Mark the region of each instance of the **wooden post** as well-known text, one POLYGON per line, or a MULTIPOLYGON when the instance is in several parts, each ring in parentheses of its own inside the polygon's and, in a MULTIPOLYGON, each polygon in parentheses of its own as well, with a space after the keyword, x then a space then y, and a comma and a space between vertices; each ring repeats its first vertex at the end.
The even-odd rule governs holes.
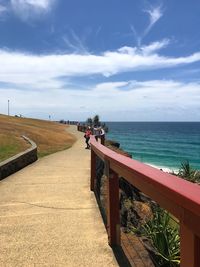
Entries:
POLYGON ((95 152, 92 150, 92 146, 91 149, 91 174, 90 189, 92 191, 94 191, 95 187, 96 171, 96 156, 95 152))
POLYGON ((110 246, 114 246, 119 245, 121 244, 120 237, 120 225, 119 206, 119 181, 118 174, 113 171, 109 168, 109 163, 105 162, 107 176, 108 178, 108 208, 107 221, 108 241, 110 246))
POLYGON ((199 267, 200 265, 200 238, 193 233, 191 229, 190 229, 182 222, 180 225, 181 245, 181 267, 199 267))

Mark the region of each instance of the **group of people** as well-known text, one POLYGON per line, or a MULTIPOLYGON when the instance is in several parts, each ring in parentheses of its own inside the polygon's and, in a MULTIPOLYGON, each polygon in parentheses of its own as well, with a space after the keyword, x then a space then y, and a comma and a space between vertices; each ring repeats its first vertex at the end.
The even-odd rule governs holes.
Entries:
POLYGON ((85 136, 84 134, 86 146, 85 150, 86 149, 90 149, 90 145, 89 140, 90 142, 90 136, 93 135, 94 135, 94 136, 97 142, 101 137, 101 136, 105 135, 105 132, 103 128, 101 127, 96 127, 92 128, 89 126, 88 126, 85 132, 85 136))

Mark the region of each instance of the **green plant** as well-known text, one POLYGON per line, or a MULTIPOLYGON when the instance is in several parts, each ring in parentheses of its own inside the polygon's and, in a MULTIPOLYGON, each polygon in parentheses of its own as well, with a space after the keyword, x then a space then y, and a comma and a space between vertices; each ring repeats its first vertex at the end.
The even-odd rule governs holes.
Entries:
POLYGON ((86 121, 87 125, 92 126, 93 122, 92 118, 88 118, 86 121))
POLYGON ((101 125, 99 115, 95 115, 93 119, 93 125, 96 126, 100 126, 101 125))
MULTIPOLYGON (((99 127, 103 128, 106 133, 108 132, 108 128, 105 123, 101 122, 100 119, 99 115, 95 115, 93 118, 89 117, 86 121, 86 125, 92 127, 99 127)), ((85 125, 84 123, 83 125, 85 125)))
POLYGON ((169 213, 160 208, 157 208, 154 213, 153 219, 148 222, 142 226, 141 233, 149 239, 154 249, 154 258, 156 266, 169 267, 175 267, 180 266, 180 240, 178 224, 177 227, 172 227, 170 221, 171 219, 169 213))
POLYGON ((191 182, 198 183, 200 182, 200 172, 192 168, 189 162, 190 161, 184 161, 186 162, 182 162, 181 165, 180 169, 178 173, 178 177, 179 176, 191 182))

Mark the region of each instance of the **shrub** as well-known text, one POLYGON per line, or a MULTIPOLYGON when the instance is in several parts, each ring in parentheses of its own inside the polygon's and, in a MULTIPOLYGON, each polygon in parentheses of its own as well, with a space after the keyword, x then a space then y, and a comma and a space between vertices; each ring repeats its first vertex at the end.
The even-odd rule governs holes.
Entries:
POLYGON ((180 266, 180 240, 178 223, 176 227, 172 226, 170 214, 160 208, 157 208, 154 213, 153 219, 148 222, 142 226, 141 231, 142 235, 146 236, 150 241, 154 249, 154 253, 153 257, 155 261, 156 266, 169 267, 175 267, 180 266))
POLYGON ((200 183, 200 172, 192 168, 189 162, 190 161, 186 161, 181 163, 181 166, 179 170, 178 175, 179 176, 191 182, 196 183, 200 183))

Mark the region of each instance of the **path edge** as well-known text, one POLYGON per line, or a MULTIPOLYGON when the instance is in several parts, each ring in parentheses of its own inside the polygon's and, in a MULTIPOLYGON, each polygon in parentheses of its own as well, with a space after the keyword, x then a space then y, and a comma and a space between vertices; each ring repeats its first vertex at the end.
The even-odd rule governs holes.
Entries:
POLYGON ((15 155, 1 162, 0 163, 0 180, 1 180, 16 172, 30 164, 34 162, 38 159, 37 152, 37 146, 32 140, 27 137, 23 135, 22 134, 22 138, 28 142, 31 146, 31 147, 26 150, 15 155))

